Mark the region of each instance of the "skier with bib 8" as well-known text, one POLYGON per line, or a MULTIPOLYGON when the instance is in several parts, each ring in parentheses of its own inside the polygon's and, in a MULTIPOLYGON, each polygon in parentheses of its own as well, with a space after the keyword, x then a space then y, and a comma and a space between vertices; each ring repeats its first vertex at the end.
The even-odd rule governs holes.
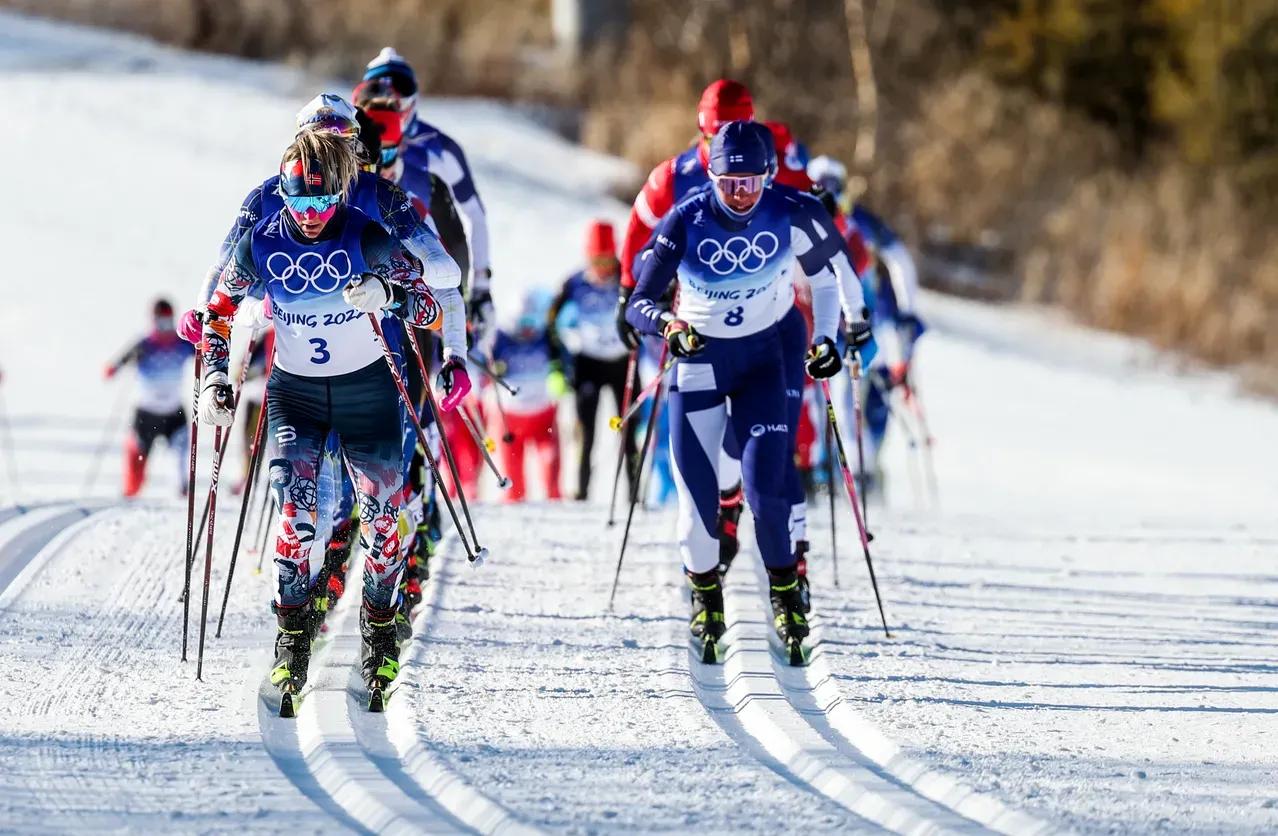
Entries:
MULTIPOLYGON (((404 491, 403 442, 406 413, 367 314, 402 317, 410 326, 427 327, 440 314, 421 273, 460 282, 459 270, 430 232, 413 242, 427 254, 424 260, 406 253, 388 231, 347 201, 360 164, 345 137, 330 132, 301 131, 282 157, 279 187, 283 208, 261 220, 237 242, 206 309, 202 346, 205 373, 197 412, 204 423, 229 426, 233 396, 227 375, 231 317, 250 291, 266 291, 271 299, 276 337, 276 361, 266 388, 269 434, 276 446, 268 467, 280 514, 275 558, 278 574, 275 608, 279 625, 271 683, 281 691, 281 714, 292 715, 296 696, 306 682, 312 634, 312 576, 310 558, 316 524, 328 510, 318 507, 316 483, 329 433, 336 432, 342 453, 353 472, 361 511, 361 545, 363 549, 362 666, 371 706, 379 706, 399 667, 395 623, 399 582, 404 563, 399 518, 404 491)), ((396 344, 398 329, 385 328, 386 339, 396 344)))
POLYGON ((721 127, 712 140, 709 155, 710 186, 699 189, 668 213, 657 229, 651 256, 643 262, 625 316, 640 333, 663 335, 677 360, 669 397, 671 443, 679 501, 679 548, 691 590, 691 631, 705 661, 718 660, 718 642, 726 628, 715 525, 719 497, 716 464, 728 420, 743 445, 744 494, 756 520, 756 543, 768 573, 775 631, 791 662, 802 664, 808 628, 789 533, 790 501, 781 478, 790 451, 783 346, 776 315, 779 296, 793 291, 789 273, 796 261, 813 288, 814 336, 805 361, 808 374, 821 379, 835 375, 843 365, 834 343, 841 303, 848 324, 864 323, 863 302, 858 284, 844 281, 832 260, 846 252, 837 230, 818 200, 793 190, 769 187, 771 163, 775 153, 769 131, 755 122, 733 121, 721 127), (679 284, 678 312, 664 309, 660 300, 675 279, 679 284))

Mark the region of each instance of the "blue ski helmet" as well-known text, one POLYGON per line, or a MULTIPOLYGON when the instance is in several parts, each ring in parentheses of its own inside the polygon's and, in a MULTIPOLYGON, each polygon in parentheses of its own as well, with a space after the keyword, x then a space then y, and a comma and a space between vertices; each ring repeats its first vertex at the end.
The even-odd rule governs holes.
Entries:
POLYGON ((732 121, 721 127, 712 140, 710 146, 709 173, 716 202, 721 209, 740 222, 748 219, 758 206, 768 182, 776 171, 776 154, 770 132, 764 125, 751 121, 732 121))
POLYGON ((716 132, 710 144, 709 161, 709 171, 711 175, 747 175, 768 173, 776 156, 769 131, 761 124, 751 121, 733 121, 725 124, 716 132))

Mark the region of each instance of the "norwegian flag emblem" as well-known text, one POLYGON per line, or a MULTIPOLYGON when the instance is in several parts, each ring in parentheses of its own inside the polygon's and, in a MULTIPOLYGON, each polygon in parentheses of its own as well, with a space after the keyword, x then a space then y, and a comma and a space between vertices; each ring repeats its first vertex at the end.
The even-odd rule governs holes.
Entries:
POLYGON ((319 187, 323 185, 322 176, 316 172, 310 172, 306 174, 306 182, 308 186, 312 186, 319 187))

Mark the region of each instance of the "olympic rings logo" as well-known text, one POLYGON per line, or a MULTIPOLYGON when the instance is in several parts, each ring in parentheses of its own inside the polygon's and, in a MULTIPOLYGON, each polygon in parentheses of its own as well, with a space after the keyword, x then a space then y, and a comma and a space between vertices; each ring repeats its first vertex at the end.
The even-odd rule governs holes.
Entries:
POLYGON ((352 262, 346 250, 340 249, 329 253, 326 257, 316 252, 303 252, 294 260, 287 252, 275 251, 267 258, 266 267, 272 278, 281 281, 288 293, 301 294, 311 285, 320 293, 332 292, 353 274, 352 262))
POLYGON ((756 273, 763 269, 767 261, 779 251, 780 243, 776 235, 770 231, 764 230, 754 236, 752 240, 742 236, 734 236, 721 243, 717 239, 705 238, 697 246, 697 255, 701 262, 718 275, 725 276, 735 272, 756 273))

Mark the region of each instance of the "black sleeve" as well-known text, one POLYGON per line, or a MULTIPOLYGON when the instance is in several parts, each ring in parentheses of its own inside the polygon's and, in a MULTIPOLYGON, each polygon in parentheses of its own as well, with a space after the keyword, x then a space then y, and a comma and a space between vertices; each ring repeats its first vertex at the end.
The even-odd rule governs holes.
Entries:
POLYGON ((557 330, 557 321, 563 307, 567 300, 571 283, 571 278, 565 281, 551 303, 547 317, 547 334, 551 350, 552 358, 563 360, 567 359, 564 354, 564 349, 557 330))
MULTIPOLYGON (((464 227, 449 187, 440 177, 431 173, 431 192, 429 202, 429 211, 444 248, 460 267, 463 283, 470 274, 470 264, 469 249, 464 227)), ((464 295, 467 289, 463 287, 462 291, 464 295)))

